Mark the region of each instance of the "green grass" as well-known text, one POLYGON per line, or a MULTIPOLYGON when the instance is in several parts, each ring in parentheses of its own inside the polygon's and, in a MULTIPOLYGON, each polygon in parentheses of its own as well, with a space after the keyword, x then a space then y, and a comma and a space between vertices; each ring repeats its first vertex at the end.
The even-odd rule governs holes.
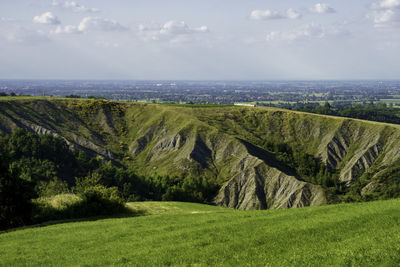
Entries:
POLYGON ((240 211, 196 204, 171 202, 160 203, 152 202, 129 204, 132 209, 144 210, 153 215, 125 218, 114 218, 58 224, 42 227, 31 228, 0 234, 0 266, 107 266, 112 265, 131 266, 298 266, 397 266, 400 261, 400 200, 383 201, 286 210, 254 211, 240 211))

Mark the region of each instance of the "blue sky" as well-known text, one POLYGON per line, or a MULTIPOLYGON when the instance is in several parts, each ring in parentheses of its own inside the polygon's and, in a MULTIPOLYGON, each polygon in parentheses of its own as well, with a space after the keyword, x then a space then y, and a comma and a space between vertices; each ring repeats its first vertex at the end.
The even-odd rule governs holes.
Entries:
POLYGON ((1 0, 0 6, 0 78, 71 79, 125 79, 244 80, 301 79, 400 79, 400 0, 303 1, 293 0, 167 0, 18 0, 1 0))

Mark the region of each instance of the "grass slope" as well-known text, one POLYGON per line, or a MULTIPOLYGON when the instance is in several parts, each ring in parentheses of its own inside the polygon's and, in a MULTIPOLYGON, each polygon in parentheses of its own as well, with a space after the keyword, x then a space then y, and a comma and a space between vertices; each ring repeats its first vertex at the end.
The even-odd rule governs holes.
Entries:
POLYGON ((400 200, 384 201, 316 207, 290 210, 250 211, 241 211, 190 203, 164 202, 131 203, 130 207, 135 210, 141 210, 150 215, 130 218, 114 218, 91 221, 58 224, 44 227, 19 230, 0 234, 0 266, 7 266, 105 266, 110 265, 133 266, 158 266, 162 265, 197 266, 290 266, 294 265, 321 266, 337 265, 376 266, 397 266, 400 261, 400 200))

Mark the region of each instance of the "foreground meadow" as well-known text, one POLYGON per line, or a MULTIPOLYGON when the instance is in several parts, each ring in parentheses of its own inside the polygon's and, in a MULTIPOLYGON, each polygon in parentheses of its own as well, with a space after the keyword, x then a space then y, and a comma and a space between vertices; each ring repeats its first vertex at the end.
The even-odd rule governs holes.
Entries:
POLYGON ((183 266, 244 266, 305 266, 395 266, 400 264, 400 200, 390 200, 365 203, 359 203, 295 209, 260 211, 241 211, 191 203, 167 202, 141 202, 128 204, 130 208, 144 215, 135 217, 113 218, 55 224, 42 227, 27 228, 0 234, 0 266, 103 266, 110 265, 133 266, 158 266, 162 265, 183 266))

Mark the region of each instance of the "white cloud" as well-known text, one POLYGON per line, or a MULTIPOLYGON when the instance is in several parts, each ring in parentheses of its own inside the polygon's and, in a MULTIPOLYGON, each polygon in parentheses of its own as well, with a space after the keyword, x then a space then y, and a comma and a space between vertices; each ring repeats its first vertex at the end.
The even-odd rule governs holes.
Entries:
POLYGON ((59 19, 50 12, 46 12, 46 13, 41 14, 43 15, 36 16, 33 18, 33 22, 36 23, 41 24, 45 24, 56 25, 61 23, 59 19))
POLYGON ((386 9, 388 10, 376 11, 372 12, 369 16, 369 18, 371 18, 376 25, 390 22, 397 19, 395 18, 398 17, 398 13, 397 15, 396 12, 390 9, 386 9))
POLYGON ((298 19, 302 17, 302 14, 295 10, 291 8, 289 8, 286 12, 286 14, 287 18, 292 19, 298 19))
POLYGON ((160 34, 174 35, 181 34, 190 34, 199 32, 199 33, 208 31, 208 27, 206 26, 201 26, 197 28, 191 28, 183 21, 172 21, 174 20, 166 22, 160 29, 160 34))
POLYGON ((309 9, 311 12, 320 14, 335 13, 336 11, 335 9, 331 7, 327 4, 323 3, 318 3, 313 6, 313 7, 309 9))
POLYGON ((69 25, 65 26, 58 26, 54 32, 54 33, 59 34, 80 34, 84 32, 82 31, 80 31, 77 26, 69 25))
POLYGON ((380 27, 391 26, 400 22, 400 0, 385 0, 383 1, 375 2, 371 5, 369 13, 367 14, 367 18, 371 19, 376 27, 380 27))
POLYGON ((204 25, 199 27, 191 27, 183 21, 179 21, 171 20, 162 25, 157 24, 147 25, 141 24, 138 28, 138 34, 143 40, 147 41, 151 40, 156 41, 164 40, 169 41, 172 43, 180 43, 189 41, 193 38, 188 37, 197 34, 205 33, 209 32, 208 27, 204 25))
POLYGON ((90 8, 80 4, 74 1, 67 1, 63 2, 53 1, 52 5, 58 7, 65 8, 63 9, 68 9, 76 13, 95 13, 101 11, 97 8, 90 8))
POLYGON ((62 26, 58 26, 53 33, 58 34, 79 34, 92 31, 115 32, 120 32, 129 30, 130 29, 122 25, 116 21, 105 18, 93 17, 84 17, 78 26, 70 25, 62 26))
POLYGON ((373 3, 371 7, 374 9, 386 9, 399 8, 400 6, 400 0, 384 0, 379 2, 373 3))
POLYGON ((281 14, 280 12, 271 10, 270 9, 264 10, 253 10, 250 15, 249 18, 253 20, 266 20, 285 19, 298 19, 302 17, 301 13, 291 8, 289 8, 286 12, 285 14, 281 14))
POLYGON ((155 31, 157 32, 161 30, 162 26, 161 26, 158 24, 149 24, 151 25, 140 24, 138 27, 138 31, 141 32, 151 32, 155 31))
POLYGON ((117 31, 123 31, 128 30, 128 28, 124 26, 117 22, 117 21, 104 18, 94 17, 84 17, 78 26, 78 30, 83 32, 88 31, 106 31, 110 32, 117 31))
POLYGON ((282 19, 285 17, 279 13, 279 12, 267 9, 268 10, 253 10, 250 15, 250 19, 257 20, 263 20, 278 19, 282 19))
POLYGON ((291 42, 304 40, 315 39, 320 39, 338 37, 347 37, 351 34, 340 25, 332 25, 327 27, 316 23, 312 23, 303 26, 297 29, 289 31, 274 31, 267 34, 266 39, 268 41, 282 41, 291 42))

